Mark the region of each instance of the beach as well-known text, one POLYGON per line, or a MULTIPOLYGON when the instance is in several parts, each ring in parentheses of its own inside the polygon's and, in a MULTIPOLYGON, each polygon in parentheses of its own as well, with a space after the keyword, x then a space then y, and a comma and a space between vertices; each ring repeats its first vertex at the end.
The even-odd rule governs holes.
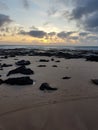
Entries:
MULTIPOLYGON (((66 54, 60 51, 58 55, 56 50, 49 51, 37 50, 31 54, 32 50, 28 50, 14 49, 14 55, 16 56, 11 56, 12 50, 0 50, 1 54, 0 63, 10 64, 13 66, 5 67, 0 71, 1 79, 4 80, 10 77, 10 78, 15 77, 20 77, 24 74, 16 74, 7 76, 8 72, 18 67, 15 62, 22 60, 27 60, 31 63, 25 67, 29 68, 34 71, 34 74, 29 77, 35 81, 32 85, 23 85, 25 86, 17 85, 9 85, 4 83, 0 85, 0 130, 98 130, 98 103, 97 105, 98 97, 98 86, 91 82, 92 79, 98 79, 98 62, 86 60, 88 55, 92 53, 90 50, 90 52, 78 51, 78 58, 75 51, 70 51, 70 54, 68 54, 69 51, 67 50, 66 54), (42 91, 39 89, 42 83, 49 83, 49 85, 58 89, 55 91, 42 91), (40 62, 40 59, 49 60, 48 62, 40 62), (1 58, 7 54, 11 55, 6 58, 1 58), (39 67, 39 65, 47 65, 44 67, 39 67), (71 77, 68 79, 63 79, 63 77, 71 77)), ((93 54, 97 54, 97 52, 93 54)))

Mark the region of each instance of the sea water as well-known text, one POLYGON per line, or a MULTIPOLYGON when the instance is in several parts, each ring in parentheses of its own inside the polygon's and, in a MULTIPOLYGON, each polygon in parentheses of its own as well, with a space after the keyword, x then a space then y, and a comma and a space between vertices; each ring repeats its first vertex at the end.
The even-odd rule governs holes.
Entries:
POLYGON ((0 45, 0 49, 15 49, 18 48, 16 49, 23 48, 27 49, 25 48, 30 49, 45 49, 43 50, 52 49, 64 49, 77 50, 93 50, 98 51, 98 46, 62 46, 48 45, 44 46, 46 45, 0 45))

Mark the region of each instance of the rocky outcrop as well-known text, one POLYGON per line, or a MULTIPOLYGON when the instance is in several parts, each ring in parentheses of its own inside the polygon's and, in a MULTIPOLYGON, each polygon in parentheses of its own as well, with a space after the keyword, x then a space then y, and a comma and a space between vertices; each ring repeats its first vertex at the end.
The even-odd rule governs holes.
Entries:
POLYGON ((33 72, 31 69, 24 67, 26 66, 23 66, 19 67, 15 69, 8 72, 7 76, 14 74, 18 74, 18 73, 27 75, 31 75, 34 74, 34 70, 33 72))
POLYGON ((49 90, 54 91, 58 89, 56 88, 51 87, 48 83, 42 83, 39 89, 42 91, 46 90, 51 91, 49 90))
POLYGON ((30 65, 30 61, 22 60, 19 61, 15 63, 15 64, 19 66, 26 65, 30 65))
POLYGON ((5 83, 5 84, 14 85, 29 85, 33 84, 33 80, 31 79, 29 78, 31 77, 18 77, 16 78, 9 78, 3 81, 4 80, 0 79, 0 84, 5 83))

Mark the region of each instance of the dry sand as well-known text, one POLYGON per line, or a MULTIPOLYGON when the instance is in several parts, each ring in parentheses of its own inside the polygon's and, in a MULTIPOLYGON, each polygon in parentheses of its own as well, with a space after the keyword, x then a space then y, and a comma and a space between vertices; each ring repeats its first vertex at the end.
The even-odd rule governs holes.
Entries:
MULTIPOLYGON (((0 130, 98 130, 98 86, 94 85, 91 81, 91 79, 96 78, 98 78, 98 63, 96 62, 88 62, 83 59, 74 59, 66 60, 62 58, 61 59, 57 58, 54 59, 62 61, 58 63, 54 61, 52 61, 45 63, 38 62, 38 60, 43 58, 46 59, 52 59, 48 57, 29 56, 19 57, 17 55, 16 59, 17 57, 20 61, 22 59, 26 59, 31 61, 31 65, 27 66, 33 70, 34 70, 35 74, 31 76, 29 76, 37 82, 33 85, 23 86, 24 87, 18 86, 12 86, 4 84, 0 85, 0 130), (51 86, 59 88, 58 89, 58 90, 54 92, 44 92, 39 90, 40 85, 44 82, 48 82, 51 86), (65 76, 68 76, 72 78, 68 80, 64 80, 61 78, 65 76), (43 64, 47 65, 47 67, 42 68, 36 66, 43 64), (52 67, 52 65, 58 65, 58 67, 56 68, 52 67)), ((7 74, 9 70, 11 70, 16 67, 14 64, 16 61, 12 58, 7 58, 9 59, 4 59, 3 58, 2 63, 8 63, 13 64, 13 66, 13 67, 4 68, 4 70, 0 70, 0 74, 2 75, 1 79, 7 79, 6 74, 7 74)), ((14 77, 21 76, 23 76, 18 74, 19 75, 14 75, 14 77)), ((13 77, 13 74, 12 76, 9 77, 13 77)))

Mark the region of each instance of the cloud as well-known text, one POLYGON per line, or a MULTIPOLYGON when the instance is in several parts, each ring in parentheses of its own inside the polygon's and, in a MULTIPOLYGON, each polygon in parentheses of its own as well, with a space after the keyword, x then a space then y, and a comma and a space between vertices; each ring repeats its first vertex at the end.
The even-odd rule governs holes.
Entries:
POLYGON ((27 9, 29 8, 29 1, 27 0, 22 0, 24 8, 27 9))
POLYGON ((4 26, 3 25, 11 23, 12 21, 8 15, 0 14, 0 27, 4 26))
POLYGON ((75 32, 65 32, 63 31, 57 34, 57 36, 61 38, 66 38, 75 32))
POLYGON ((76 8, 73 9, 73 13, 72 14, 75 19, 79 19, 83 17, 84 16, 91 14, 89 13, 93 13, 97 11, 98 11, 98 0, 84 0, 86 1, 81 0, 83 1, 79 0, 75 2, 77 2, 76 5, 77 3, 76 8))
POLYGON ((52 32, 48 33, 48 36, 55 36, 56 34, 56 32, 52 32))
POLYGON ((73 10, 72 11, 71 16, 71 20, 75 20, 79 26, 84 27, 85 30, 94 31, 98 31, 98 0, 81 0, 83 1, 79 0, 76 0, 76 4, 73 10))
POLYGON ((98 12, 95 12, 92 16, 88 17, 85 21, 85 26, 88 28, 97 28, 98 26, 98 12))
POLYGON ((26 35, 27 35, 38 38, 42 38, 47 35, 47 33, 43 31, 37 30, 32 30, 28 32, 22 31, 21 30, 19 34, 26 35))
POLYGON ((89 36, 88 35, 87 40, 98 40, 98 36, 89 36))
POLYGON ((81 32, 80 31, 79 36, 86 36, 90 33, 86 32, 81 32))

